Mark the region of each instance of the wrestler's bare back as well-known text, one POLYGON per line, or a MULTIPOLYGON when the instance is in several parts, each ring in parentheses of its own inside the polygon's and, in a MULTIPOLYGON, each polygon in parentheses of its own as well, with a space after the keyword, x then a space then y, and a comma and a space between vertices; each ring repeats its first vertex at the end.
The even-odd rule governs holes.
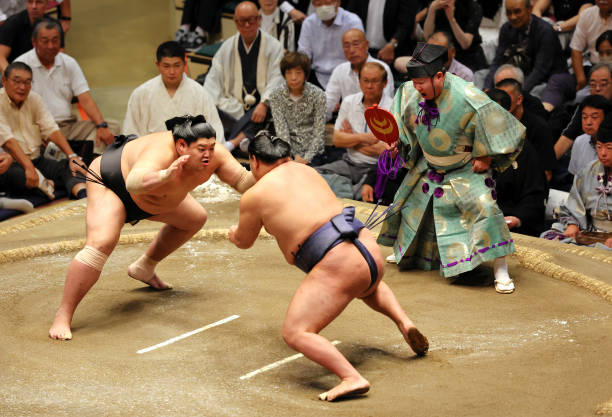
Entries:
POLYGON ((343 210, 343 205, 333 193, 323 178, 313 169, 306 165, 290 161, 276 167, 261 178, 243 197, 247 197, 246 202, 250 199, 257 205, 256 209, 267 232, 275 237, 282 252, 288 262, 293 265, 294 254, 298 249, 298 244, 302 243, 317 229, 343 210))
MULTIPOLYGON (((153 190, 140 194, 131 194, 132 198, 141 209, 153 214, 158 214, 170 211, 178 206, 194 188, 208 180, 216 172, 222 181, 229 182, 240 173, 241 166, 223 146, 213 146, 213 151, 206 161, 202 160, 198 161, 194 158, 186 163, 179 175, 153 190)), ((165 131, 151 134, 131 141, 125 145, 121 158, 121 167, 124 181, 134 167, 156 170, 166 169, 180 156, 177 151, 173 137, 170 131, 165 131)))

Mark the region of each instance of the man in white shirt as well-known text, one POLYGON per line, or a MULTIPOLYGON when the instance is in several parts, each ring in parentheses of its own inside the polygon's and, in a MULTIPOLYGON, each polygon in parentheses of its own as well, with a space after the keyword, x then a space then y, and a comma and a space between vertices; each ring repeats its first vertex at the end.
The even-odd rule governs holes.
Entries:
POLYGON ((361 19, 355 14, 347 11, 340 6, 340 0, 313 0, 312 4, 315 9, 315 13, 307 17, 302 25, 301 31, 298 43, 298 51, 306 54, 312 61, 312 72, 308 81, 325 89, 334 68, 345 61, 344 53, 341 47, 342 43, 342 37, 347 30, 355 28, 365 31, 361 19))
POLYGON ((348 149, 342 159, 315 168, 326 179, 337 196, 361 200, 361 188, 368 174, 376 170, 378 156, 384 150, 389 149, 389 145, 377 139, 367 126, 364 114, 365 110, 375 104, 380 108, 388 110, 391 106, 393 99, 383 93, 387 80, 387 74, 385 69, 379 62, 368 62, 360 69, 360 84, 362 92, 348 96, 342 102, 336 122, 333 135, 333 142, 336 147, 348 149))
POLYGON ((280 72, 280 62, 283 56, 283 48, 278 40, 259 30, 261 18, 256 5, 249 1, 243 1, 236 7, 234 17, 238 33, 225 40, 214 57, 203 88, 208 92, 216 105, 228 131, 226 135, 227 141, 224 145, 231 151, 240 144, 242 140, 247 139, 264 127, 269 115, 267 101, 273 89, 283 83, 283 78, 280 72))
POLYGON ((369 43, 365 36, 364 32, 358 29, 350 29, 344 33, 342 40, 342 46, 347 61, 339 65, 333 70, 325 91, 326 95, 326 121, 331 120, 333 112, 338 111, 341 100, 349 95, 361 92, 358 73, 366 62, 378 62, 384 67, 387 73, 387 83, 383 93, 393 98, 394 94, 394 81, 392 73, 387 64, 377 59, 372 58, 368 52, 369 43))
MULTIPOLYGON (((45 105, 57 123, 67 140, 94 141, 93 151, 96 154, 101 154, 107 145, 114 141, 114 134, 118 132, 118 126, 105 120, 90 93, 88 84, 79 65, 75 59, 60 51, 61 27, 59 23, 52 19, 45 18, 38 22, 34 27, 32 34, 33 49, 19 56, 14 60, 26 63, 32 68, 34 82, 31 89, 41 96, 45 105), (78 120, 72 114, 72 99, 75 95, 90 120, 78 120)), ((46 155, 55 159, 60 159, 64 156, 49 149, 46 155)))
POLYGON ((277 39, 286 51, 295 51, 297 42, 295 30, 295 25, 290 15, 282 10, 278 6, 278 0, 260 0, 261 30, 277 39))
POLYGON ((185 49, 173 40, 161 44, 157 50, 155 64, 160 74, 137 87, 130 96, 127 107, 126 116, 123 124, 122 133, 128 135, 144 136, 152 133, 166 130, 165 121, 177 116, 188 114, 193 115, 203 114, 206 120, 215 130, 218 143, 224 143, 224 130, 213 100, 200 84, 185 75, 185 49))

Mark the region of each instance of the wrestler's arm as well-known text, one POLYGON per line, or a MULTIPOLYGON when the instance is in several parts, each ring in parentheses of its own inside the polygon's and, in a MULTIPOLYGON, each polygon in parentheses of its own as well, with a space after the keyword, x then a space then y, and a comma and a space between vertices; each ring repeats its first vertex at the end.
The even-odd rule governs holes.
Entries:
POLYGON ((229 232, 229 240, 241 249, 246 249, 251 247, 257 238, 263 224, 258 211, 258 195, 252 192, 247 193, 241 198, 240 205, 239 224, 231 226, 229 232))
POLYGON ((239 192, 243 193, 251 187, 255 183, 255 179, 250 171, 248 171, 238 162, 224 146, 215 146, 215 153, 221 161, 215 172, 220 180, 231 186, 239 192))
POLYGON ((166 161, 163 155, 163 149, 152 148, 139 156, 137 161, 131 168, 126 178, 126 188, 130 194, 143 194, 154 190, 170 181, 182 172, 183 165, 188 161, 190 155, 182 155, 172 162, 168 168, 164 169, 162 167, 167 165, 168 161, 166 161))

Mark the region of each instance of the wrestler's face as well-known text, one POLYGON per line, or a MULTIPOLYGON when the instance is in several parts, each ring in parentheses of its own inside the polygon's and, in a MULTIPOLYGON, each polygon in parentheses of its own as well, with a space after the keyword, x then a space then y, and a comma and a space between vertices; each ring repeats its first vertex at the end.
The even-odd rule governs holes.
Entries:
POLYGON ((190 157, 186 164, 186 167, 193 170, 204 170, 210 163, 213 157, 216 140, 213 136, 212 138, 200 138, 188 145, 184 154, 190 155, 190 157))
POLYGON ((46 64, 54 62, 55 58, 60 51, 61 45, 61 39, 59 31, 57 28, 48 29, 43 26, 40 27, 36 38, 32 40, 33 46, 41 63, 46 64))
POLYGON ((175 87, 179 85, 182 80, 185 67, 185 62, 182 58, 176 57, 162 57, 160 61, 155 63, 160 73, 163 82, 166 87, 175 87))
POLYGON ((582 111, 582 128, 585 133, 592 136, 596 133, 600 125, 604 118, 604 110, 600 109, 589 106, 585 106, 582 111))
POLYGON ((506 0, 506 12, 508 20, 512 27, 516 29, 520 29, 524 28, 528 25, 531 18, 532 6, 526 7, 526 0, 506 0))
POLYGON ((443 90, 444 82, 444 74, 441 72, 439 72, 432 77, 428 77, 416 78, 412 79, 413 85, 425 100, 432 100, 438 97, 443 90))
POLYGON ((596 149, 598 158, 603 165, 608 169, 612 168, 612 142, 603 143, 605 142, 596 141, 596 149))
POLYGON ((48 0, 27 0, 26 7, 30 21, 33 22, 39 18, 43 17, 47 4, 48 0))
POLYGON ((26 70, 20 69, 14 69, 9 73, 8 78, 2 77, 2 81, 8 96, 19 107, 27 98, 31 89, 32 81, 32 74, 26 70))
POLYGON ((590 92, 592 94, 597 94, 602 96, 610 100, 612 99, 612 77, 610 72, 607 68, 603 67, 598 69, 592 73, 589 80, 590 92))
POLYGON ((301 90, 304 85, 305 81, 305 74, 303 69, 299 66, 290 68, 285 71, 285 79, 290 92, 297 92, 301 90))

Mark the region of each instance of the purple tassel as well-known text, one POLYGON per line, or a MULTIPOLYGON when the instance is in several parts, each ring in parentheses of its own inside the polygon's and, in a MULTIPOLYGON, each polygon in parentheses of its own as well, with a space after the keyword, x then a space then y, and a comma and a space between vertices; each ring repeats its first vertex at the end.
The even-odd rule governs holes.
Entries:
POLYGON ((386 184, 389 178, 396 179, 399 171, 404 165, 404 162, 399 155, 394 159, 390 151, 386 150, 380 154, 378 159, 377 176, 377 180, 374 189, 374 193, 376 200, 379 200, 382 196, 386 187, 386 184))
POLYGON ((433 123, 434 121, 436 126, 439 118, 440 114, 434 102, 434 105, 429 105, 427 101, 423 101, 418 103, 420 107, 420 109, 417 115, 416 124, 422 123, 426 125, 428 132, 431 130, 432 121, 433 123))

